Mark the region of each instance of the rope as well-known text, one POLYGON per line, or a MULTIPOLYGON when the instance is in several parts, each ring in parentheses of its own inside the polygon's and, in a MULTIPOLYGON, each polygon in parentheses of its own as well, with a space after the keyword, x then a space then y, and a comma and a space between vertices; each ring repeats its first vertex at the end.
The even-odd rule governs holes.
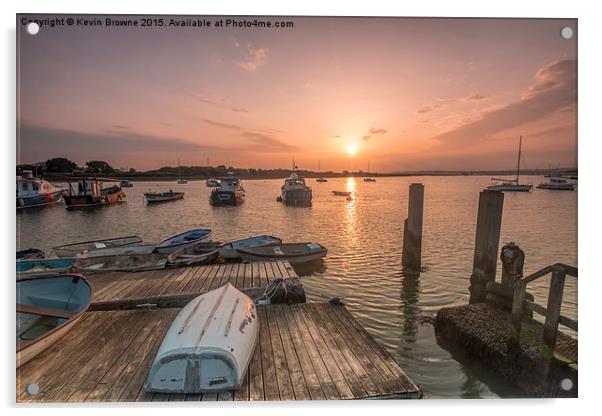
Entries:
POLYGON ((285 280, 282 278, 277 278, 272 281, 266 288, 264 292, 263 296, 255 300, 255 304, 259 305, 270 304, 273 297, 278 293, 278 289, 281 288, 284 290, 284 300, 287 296, 287 286, 285 280))

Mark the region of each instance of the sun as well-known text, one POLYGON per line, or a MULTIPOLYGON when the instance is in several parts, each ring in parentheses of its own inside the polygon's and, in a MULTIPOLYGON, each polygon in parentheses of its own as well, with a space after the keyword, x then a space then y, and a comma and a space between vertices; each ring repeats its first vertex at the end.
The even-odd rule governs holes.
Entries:
POLYGON ((350 142, 352 143, 348 143, 345 150, 348 155, 352 156, 358 153, 358 146, 356 143, 350 142))

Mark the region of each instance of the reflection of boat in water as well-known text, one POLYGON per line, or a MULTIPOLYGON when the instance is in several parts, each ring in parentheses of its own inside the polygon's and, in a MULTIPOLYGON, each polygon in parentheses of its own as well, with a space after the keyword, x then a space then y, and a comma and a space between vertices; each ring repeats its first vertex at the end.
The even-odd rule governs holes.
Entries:
POLYGON ((242 248, 248 248, 265 246, 282 243, 282 240, 276 237, 265 235, 261 235, 259 236, 254 236, 242 239, 231 241, 222 245, 219 250, 221 256, 227 259, 235 259, 240 258, 240 253, 237 251, 242 248))
POLYGON ((226 177, 220 179, 219 187, 212 190, 209 199, 212 206, 237 206, 243 203, 245 199, 245 190, 240 179, 233 177, 226 177))
POLYGON ((184 195, 184 192, 174 192, 172 190, 165 192, 151 192, 143 193, 148 203, 152 203, 165 202, 183 199, 184 195))
POLYGON ((210 178, 206 180, 206 185, 207 187, 211 187, 215 188, 220 186, 220 181, 214 178, 210 178))
POLYGON ((518 159, 516 177, 515 179, 507 179, 491 178, 492 184, 485 188, 489 190, 500 191, 518 191, 527 192, 531 190, 533 186, 528 184, 522 185, 519 183, 520 171, 520 165, 522 145, 522 136, 520 136, 519 141, 518 159))
POLYGON ((35 278, 19 280, 16 283, 16 339, 17 348, 16 363, 17 368, 29 361, 63 337, 88 308, 92 295, 92 288, 81 275, 66 275, 57 277, 35 278))
POLYGON ((334 191, 333 189, 332 193, 336 196, 350 196, 352 192, 350 191, 334 191))
POLYGON ((197 297, 187 304, 173 321, 160 346, 150 370, 144 387, 145 391, 169 393, 195 393, 238 389, 244 378, 258 338, 259 326, 256 308, 252 300, 229 283, 197 297))
POLYGON ((83 251, 88 250, 119 247, 142 244, 142 239, 137 236, 127 236, 125 237, 121 237, 109 239, 103 239, 81 242, 73 243, 65 245, 53 247, 53 251, 59 258, 72 257, 83 251))
POLYGON ((63 195, 63 191, 55 187, 44 179, 33 178, 32 171, 28 170, 23 171, 21 176, 16 176, 16 208, 18 209, 23 208, 44 206, 55 203, 60 202, 63 195))
POLYGON ((260 247, 246 248, 242 248, 238 250, 243 260, 248 261, 259 261, 272 259, 277 260, 288 260, 291 265, 309 262, 320 259, 326 256, 327 250, 325 247, 317 243, 286 243, 260 247))
POLYGON ((312 191, 310 187, 306 185, 304 177, 299 176, 294 169, 289 177, 285 179, 284 183, 281 188, 281 195, 280 199, 283 204, 297 206, 311 206, 312 202, 312 191))
POLYGON ((131 181, 127 180, 122 180, 120 183, 121 188, 128 188, 133 187, 133 183, 131 181))
POLYGON ((120 186, 116 185, 106 188, 102 188, 103 182, 95 178, 85 178, 74 181, 76 182, 69 181, 69 188, 68 195, 63 196, 68 209, 83 208, 91 208, 113 204, 125 200, 126 195, 123 191, 120 186))
POLYGON ((541 189, 556 190, 569 190, 571 191, 575 189, 575 184, 567 181, 566 179, 559 177, 551 177, 549 182, 538 184, 537 188, 541 189))

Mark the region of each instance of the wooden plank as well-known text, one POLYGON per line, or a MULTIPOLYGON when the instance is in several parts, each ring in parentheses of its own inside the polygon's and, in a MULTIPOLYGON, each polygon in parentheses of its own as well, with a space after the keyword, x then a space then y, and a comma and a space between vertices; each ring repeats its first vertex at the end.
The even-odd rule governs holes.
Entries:
POLYGON ((204 280, 211 270, 211 268, 207 266, 200 266, 198 267, 192 268, 191 272, 187 276, 187 280, 185 286, 181 290, 182 293, 189 293, 194 292, 194 288, 198 286, 198 287, 202 287, 202 281, 204 280))
POLYGON ((290 372, 288 367, 287 358, 284 351, 275 314, 274 307, 270 305, 265 307, 265 311, 267 316, 267 325, 269 328, 272 351, 276 376, 280 398, 280 400, 294 400, 295 397, 293 393, 290 376, 290 372))
MULTIPOLYGON (((248 371, 248 377, 249 391, 248 396, 249 400, 254 401, 265 400, 264 389, 264 385, 262 373, 262 360, 261 343, 259 339, 255 346, 255 350, 252 356, 248 371)), ((264 336, 266 323, 260 320, 259 319, 260 327, 260 337, 264 336)), ((235 399, 244 399, 244 395, 235 394, 235 399)))
POLYGON ((226 266, 224 265, 220 265, 209 287, 209 290, 213 290, 219 288, 220 284, 226 273, 226 266))
POLYGON ((543 338, 544 343, 552 350, 554 350, 558 332, 558 326, 560 318, 563 295, 566 273, 564 269, 558 267, 553 270, 550 285, 547 307, 547 312, 544 325, 543 338))
POLYGON ((255 262, 246 264, 245 265, 244 279, 243 286, 244 288, 248 288, 253 287, 252 283, 252 279, 254 271, 255 270, 257 269, 257 264, 255 262))
POLYGON ((264 307, 259 307, 257 310, 261 324, 262 331, 259 339, 260 343, 261 358, 262 364, 262 377, 264 384, 264 394, 265 400, 279 400, 280 398, 276 373, 273 358, 273 354, 271 342, 270 331, 266 311, 264 307))

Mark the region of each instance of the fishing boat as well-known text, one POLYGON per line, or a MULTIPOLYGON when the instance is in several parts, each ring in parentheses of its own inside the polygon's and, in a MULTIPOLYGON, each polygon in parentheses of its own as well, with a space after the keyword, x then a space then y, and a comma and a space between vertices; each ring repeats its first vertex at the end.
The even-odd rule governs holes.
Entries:
POLYGON ((287 260, 291 265, 305 263, 323 258, 327 253, 327 249, 323 246, 317 243, 286 243, 267 246, 247 248, 242 248, 238 250, 243 261, 283 260, 287 260))
POLYGON ((118 184, 107 188, 103 188, 103 181, 96 178, 85 178, 67 182, 69 186, 68 194, 63 197, 68 209, 85 208, 93 208, 117 203, 125 200, 126 195, 118 184))
POLYGON ((208 238, 212 233, 212 229, 193 229, 168 238, 156 245, 155 251, 158 253, 172 253, 181 249, 195 245, 208 238))
POLYGON ((559 190, 569 190, 571 191, 575 189, 575 184, 567 181, 567 180, 561 177, 550 177, 549 182, 539 184, 537 187, 538 189, 559 190))
POLYGON ((229 283, 219 288, 199 296, 186 305, 175 318, 165 336, 152 364, 144 389, 150 392, 173 393, 197 393, 238 389, 242 383, 258 340, 259 325, 256 307, 251 299, 229 283))
POLYGON ((215 188, 220 186, 220 181, 214 178, 210 178, 206 180, 206 186, 209 187, 215 188))
POLYGON ((143 193, 148 203, 168 202, 176 200, 183 199, 184 195, 184 192, 174 192, 172 190, 165 192, 151 192, 143 193))
POLYGON ((39 179, 34 177, 31 170, 24 170, 21 175, 16 177, 16 208, 19 209, 25 208, 46 206, 52 204, 60 202, 63 196, 63 191, 55 187, 44 179, 39 179))
POLYGON ((334 191, 333 189, 332 193, 336 196, 350 196, 352 192, 350 191, 334 191))
POLYGON ((311 187, 307 186, 304 178, 298 175, 295 171, 296 167, 295 165, 293 170, 289 177, 284 180, 284 183, 281 188, 281 195, 280 199, 283 204, 295 206, 312 206, 312 192, 311 187))
POLYGON ((133 187, 133 183, 131 181, 127 180, 122 180, 120 183, 120 187, 123 188, 128 188, 133 187))
POLYGON ((51 259, 36 259, 16 260, 16 271, 18 280, 26 276, 56 275, 65 273, 71 271, 72 269, 74 258, 55 258, 51 259))
POLYGON ((86 250, 92 250, 102 248, 119 247, 135 245, 138 245, 142 243, 142 239, 138 236, 127 236, 125 237, 121 237, 109 239, 104 239, 73 243, 54 247, 53 250, 57 257, 61 258, 70 257, 74 257, 79 253, 86 250))
POLYGON ((240 179, 233 177, 226 177, 220 179, 219 187, 213 189, 209 197, 210 205, 217 206, 237 206, 243 203, 245 198, 245 190, 240 179))
POLYGON ((21 250, 16 252, 16 260, 37 259, 41 259, 45 258, 45 253, 43 250, 32 248, 28 248, 30 249, 21 250))
POLYGON ((234 240, 224 244, 219 249, 220 255, 226 259, 236 259, 240 258, 240 253, 237 251, 242 248, 249 248, 266 246, 276 244, 281 244, 282 240, 279 238, 267 235, 259 235, 237 240, 234 240))
POLYGON ((485 188, 489 190, 500 191, 512 191, 527 192, 532 189, 533 185, 527 184, 519 184, 520 170, 520 166, 522 147, 522 136, 520 136, 519 141, 518 158, 516 175, 516 179, 509 179, 491 178, 491 184, 485 188))
POLYGON ((81 317, 89 306, 92 295, 92 289, 88 282, 80 275, 72 274, 69 275, 23 279, 16 282, 16 367, 18 368, 52 345, 66 334, 81 317))

